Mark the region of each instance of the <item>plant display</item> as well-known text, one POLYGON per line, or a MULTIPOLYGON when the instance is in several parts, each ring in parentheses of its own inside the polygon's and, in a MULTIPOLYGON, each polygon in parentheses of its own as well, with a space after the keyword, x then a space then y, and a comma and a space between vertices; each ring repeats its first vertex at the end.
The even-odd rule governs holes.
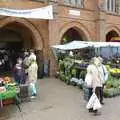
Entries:
MULTIPOLYGON (((75 62, 76 61, 68 57, 67 57, 64 59, 59 61, 59 75, 60 79, 66 83, 66 84, 70 84, 70 82, 73 86, 77 86, 76 85, 81 89, 83 89, 85 95, 84 97, 87 101, 88 95, 87 97, 88 93, 88 89, 85 85, 84 79, 86 74, 86 68, 88 64, 88 62, 83 61, 79 63, 78 64, 78 60, 76 64, 75 62), (78 70, 79 68, 79 71, 78 70), (79 76, 78 74, 79 73, 79 76), (77 78, 78 77, 80 78, 77 78)), ((105 84, 104 93, 104 97, 113 97, 119 95, 120 95, 120 69, 118 68, 113 68, 109 65, 105 65, 108 72, 108 79, 105 84)))
POLYGON ((0 86, 0 99, 4 100, 15 97, 16 96, 16 92, 17 88, 16 89, 16 84, 13 79, 12 77, 7 76, 5 77, 1 77, 0 80, 1 85, 0 86))
POLYGON ((120 78, 118 78, 114 77, 109 74, 108 81, 107 79, 106 84, 104 90, 104 97, 113 97, 119 95, 120 95, 120 78))
POLYGON ((120 74, 120 69, 118 68, 113 68, 109 70, 111 71, 110 72, 114 74, 120 74))
POLYGON ((64 81, 65 82, 67 83, 65 84, 70 84, 70 80, 72 76, 71 71, 73 65, 73 61, 69 58, 65 58, 64 60, 59 62, 59 67, 60 75, 60 79, 64 81))

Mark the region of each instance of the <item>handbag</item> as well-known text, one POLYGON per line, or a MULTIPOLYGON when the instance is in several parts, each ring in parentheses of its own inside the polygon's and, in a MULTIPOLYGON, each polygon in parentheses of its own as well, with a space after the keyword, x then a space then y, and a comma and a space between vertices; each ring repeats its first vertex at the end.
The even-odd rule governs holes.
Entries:
POLYGON ((88 102, 86 108, 88 109, 93 108, 93 110, 96 110, 101 108, 102 107, 98 98, 95 93, 93 93, 88 102))

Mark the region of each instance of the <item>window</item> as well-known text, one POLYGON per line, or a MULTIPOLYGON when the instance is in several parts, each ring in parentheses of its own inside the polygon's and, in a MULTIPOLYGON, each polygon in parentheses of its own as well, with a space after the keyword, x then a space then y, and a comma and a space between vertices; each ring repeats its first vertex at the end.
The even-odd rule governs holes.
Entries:
POLYGON ((48 0, 33 0, 31 1, 42 2, 46 2, 48 0))
POLYGON ((66 4, 75 6, 84 7, 84 0, 64 0, 64 1, 66 4))
POLYGON ((105 6, 107 11, 116 12, 117 6, 116 8, 117 5, 116 0, 105 0, 105 6))

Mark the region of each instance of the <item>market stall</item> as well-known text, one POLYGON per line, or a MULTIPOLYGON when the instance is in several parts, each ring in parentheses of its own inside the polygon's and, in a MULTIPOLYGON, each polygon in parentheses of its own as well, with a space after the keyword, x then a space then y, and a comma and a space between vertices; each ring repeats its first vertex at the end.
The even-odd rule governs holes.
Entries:
POLYGON ((0 80, 0 108, 1 108, 5 105, 13 103, 15 103, 18 107, 20 111, 19 102, 20 102, 19 99, 18 95, 20 91, 19 92, 19 88, 11 77, 1 77, 0 80))
POLYGON ((67 44, 61 45, 56 45, 52 46, 52 48, 56 56, 56 60, 58 64, 59 70, 58 72, 57 70, 57 75, 59 72, 59 75, 60 79, 64 81, 68 84, 78 85, 81 88, 85 87, 84 86, 84 80, 86 73, 86 69, 89 64, 92 57, 97 56, 101 56, 103 59, 105 65, 109 73, 109 76, 107 81, 106 82, 106 87, 104 91, 104 96, 107 97, 111 96, 109 90, 114 92, 114 95, 112 94, 114 96, 120 94, 120 83, 119 85, 120 77, 120 43, 114 42, 115 43, 111 42, 107 43, 108 42, 94 42, 78 41, 74 41, 67 44))

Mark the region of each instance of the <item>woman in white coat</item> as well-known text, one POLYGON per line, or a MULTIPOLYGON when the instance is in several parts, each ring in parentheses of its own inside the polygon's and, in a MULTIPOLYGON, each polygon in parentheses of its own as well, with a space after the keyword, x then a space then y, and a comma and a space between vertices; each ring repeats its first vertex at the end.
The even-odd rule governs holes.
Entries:
MULTIPOLYGON (((86 82, 89 89, 89 100, 93 92, 95 92, 96 96, 97 94, 98 99, 100 99, 101 90, 102 86, 102 77, 98 69, 98 65, 100 64, 100 60, 99 59, 95 57, 95 58, 92 59, 92 64, 90 64, 87 68, 87 73, 85 78, 85 82, 86 82)), ((98 112, 96 111, 98 110, 94 111, 91 109, 89 109, 89 112, 98 112)))
POLYGON ((28 69, 28 82, 30 86, 30 92, 31 98, 34 98, 36 96, 37 92, 36 88, 37 76, 38 66, 36 61, 33 57, 33 60, 31 57, 30 61, 30 65, 28 69))

